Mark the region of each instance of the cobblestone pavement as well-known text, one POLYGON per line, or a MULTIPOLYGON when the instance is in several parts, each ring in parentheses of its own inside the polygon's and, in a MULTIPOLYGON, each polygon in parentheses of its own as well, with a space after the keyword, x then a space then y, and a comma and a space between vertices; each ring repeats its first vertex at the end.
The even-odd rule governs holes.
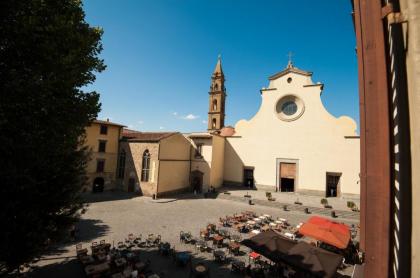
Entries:
MULTIPOLYGON (((83 277, 83 269, 75 260, 75 243, 80 242, 85 245, 104 239, 108 242, 116 244, 126 238, 129 233, 142 234, 143 238, 148 234, 160 234, 163 241, 169 241, 178 251, 189 250, 193 256, 193 262, 204 261, 210 266, 211 277, 227 277, 231 275, 228 265, 219 265, 213 262, 212 255, 196 251, 193 246, 179 243, 179 231, 189 231, 195 236, 199 236, 199 231, 209 223, 217 223, 220 217, 248 210, 252 210, 259 214, 269 214, 276 218, 280 217, 285 218, 294 226, 312 216, 298 211, 286 211, 276 208, 258 205, 251 206, 245 203, 218 198, 214 199, 205 199, 192 195, 185 195, 180 199, 169 199, 165 202, 157 202, 147 197, 138 197, 125 193, 112 192, 114 193, 103 193, 94 197, 87 212, 83 216, 78 225, 79 230, 78 241, 61 245, 49 255, 44 257, 35 265, 39 268, 33 273, 33 277, 83 277)), ((188 277, 189 271, 175 266, 171 259, 158 256, 156 250, 151 249, 142 251, 144 258, 151 258, 152 262, 151 268, 155 271, 171 273, 165 277, 188 277)), ((334 220, 351 224, 358 224, 358 219, 338 219, 334 220)), ((351 269, 347 269, 348 275, 351 269)), ((246 256, 241 257, 244 261, 246 256)))

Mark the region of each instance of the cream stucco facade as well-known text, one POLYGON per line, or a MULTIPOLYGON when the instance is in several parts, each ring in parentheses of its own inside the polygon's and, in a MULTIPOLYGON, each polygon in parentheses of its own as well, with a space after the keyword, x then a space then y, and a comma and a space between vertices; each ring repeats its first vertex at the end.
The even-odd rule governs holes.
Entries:
POLYGON ((201 177, 201 181, 200 190, 207 192, 211 187, 218 188, 223 185, 224 158, 225 138, 216 134, 204 133, 193 133, 184 135, 191 141, 191 174, 193 180, 197 175, 201 177))
POLYGON ((250 169, 253 173, 254 182, 257 187, 263 185, 282 190, 282 183, 289 180, 282 179, 281 164, 295 164, 294 171, 293 191, 326 195, 327 173, 334 176, 339 176, 337 187, 337 195, 346 194, 359 194, 359 173, 360 155, 359 138, 356 132, 357 127, 355 121, 347 116, 335 117, 326 110, 321 101, 322 85, 311 80, 311 73, 300 70, 290 64, 285 70, 271 77, 268 88, 261 89, 261 105, 259 110, 251 120, 241 120, 235 125, 235 135, 226 138, 224 166, 224 179, 226 183, 244 184, 244 168, 250 169))

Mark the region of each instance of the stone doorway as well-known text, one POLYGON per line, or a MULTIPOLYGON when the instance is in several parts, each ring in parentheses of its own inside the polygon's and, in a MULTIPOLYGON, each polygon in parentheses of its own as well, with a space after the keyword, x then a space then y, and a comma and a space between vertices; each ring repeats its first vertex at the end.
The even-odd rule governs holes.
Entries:
POLYGON ((193 192, 197 192, 198 193, 202 192, 203 188, 203 179, 204 173, 200 172, 202 171, 194 170, 196 171, 191 172, 191 188, 193 192))
POLYGON ((297 168, 297 163, 286 161, 282 161, 278 163, 278 185, 279 191, 284 192, 295 192, 296 190, 297 168))
POLYGON ((341 173, 328 173, 327 171, 326 176, 326 197, 336 197, 340 196, 340 185, 341 173))
POLYGON ((245 168, 244 171, 244 178, 243 182, 244 186, 250 188, 254 188, 254 169, 252 168, 245 168))
POLYGON ((92 191, 92 192, 96 193, 99 192, 103 192, 104 190, 104 179, 101 177, 96 177, 93 182, 92 191))

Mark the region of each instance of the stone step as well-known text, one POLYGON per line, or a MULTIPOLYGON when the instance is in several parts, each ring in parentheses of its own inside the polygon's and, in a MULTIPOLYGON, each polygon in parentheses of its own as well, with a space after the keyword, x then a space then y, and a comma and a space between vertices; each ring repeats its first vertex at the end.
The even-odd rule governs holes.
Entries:
MULTIPOLYGON (((271 201, 259 199, 252 199, 254 204, 259 205, 283 209, 284 205, 287 205, 287 209, 290 211, 296 211, 304 213, 305 209, 308 208, 310 213, 319 214, 327 216, 331 216, 331 211, 335 211, 336 216, 339 218, 357 219, 358 221, 360 218, 360 213, 358 212, 339 210, 316 207, 286 203, 282 203, 277 201, 271 201)), ((229 194, 225 194, 221 193, 222 194, 218 194, 217 198, 222 199, 235 201, 239 202, 248 203, 249 198, 242 197, 238 196, 234 196, 229 194)))

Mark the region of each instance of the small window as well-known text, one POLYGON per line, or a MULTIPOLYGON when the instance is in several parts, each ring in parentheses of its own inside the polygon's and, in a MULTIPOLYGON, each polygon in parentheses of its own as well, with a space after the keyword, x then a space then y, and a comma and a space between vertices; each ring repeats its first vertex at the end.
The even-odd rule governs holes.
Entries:
POLYGON ((141 181, 149 182, 150 163, 150 155, 149 150, 145 150, 143 154, 142 165, 141 181))
POLYGON ((125 167, 126 155, 126 154, 125 150, 122 150, 119 155, 118 163, 118 167, 117 176, 119 178, 124 178, 125 167))
POLYGON ((202 148, 203 144, 201 143, 199 144, 197 144, 197 146, 195 156, 197 158, 201 158, 202 156, 202 148))
POLYGON ((106 135, 108 130, 108 126, 106 125, 101 125, 100 128, 100 134, 106 135))
POLYGON ((291 83, 292 82, 292 78, 290 76, 287 80, 288 83, 291 83))
POLYGON ((97 160, 97 164, 96 171, 97 173, 101 173, 104 172, 105 164, 105 160, 97 160))
POLYGON ((218 89, 218 85, 216 83, 214 86, 214 90, 217 91, 218 89))
POLYGON ((213 100, 213 111, 216 111, 217 109, 217 100, 213 100))
POLYGON ((103 140, 100 140, 99 143, 98 152, 106 152, 106 145, 107 141, 103 140))
POLYGON ((216 129, 216 119, 213 119, 212 122, 212 128, 215 129, 216 129))

